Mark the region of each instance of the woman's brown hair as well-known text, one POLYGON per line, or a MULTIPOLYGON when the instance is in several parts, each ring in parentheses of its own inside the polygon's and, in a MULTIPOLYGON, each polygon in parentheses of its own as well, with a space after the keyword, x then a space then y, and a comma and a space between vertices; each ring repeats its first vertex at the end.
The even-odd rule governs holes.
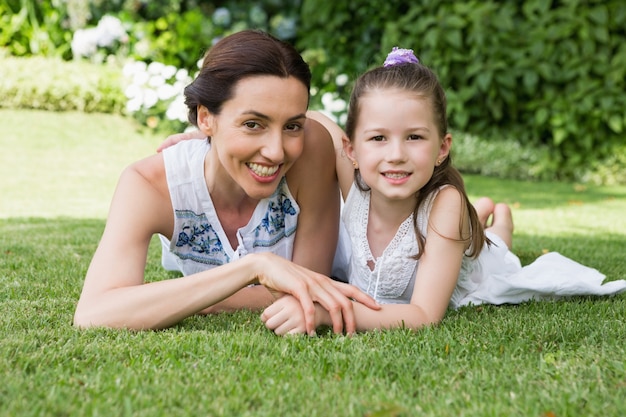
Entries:
POLYGON ((208 52, 204 58, 202 67, 196 79, 184 89, 185 103, 188 107, 188 118, 190 123, 197 126, 197 110, 199 105, 206 107, 210 112, 216 115, 220 113, 223 103, 232 97, 234 87, 238 81, 245 77, 259 75, 273 75, 285 78, 292 76, 301 81, 309 92, 311 80, 311 74, 309 66, 305 63, 301 56, 293 46, 272 36, 268 33, 257 30, 245 30, 233 34, 218 41, 208 52))

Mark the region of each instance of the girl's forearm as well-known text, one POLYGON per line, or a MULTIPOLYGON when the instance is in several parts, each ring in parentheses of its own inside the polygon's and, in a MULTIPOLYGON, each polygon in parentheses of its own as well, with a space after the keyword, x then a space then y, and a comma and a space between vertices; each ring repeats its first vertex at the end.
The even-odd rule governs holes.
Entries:
POLYGON ((232 312, 243 309, 256 311, 268 307, 274 300, 274 298, 268 289, 261 285, 256 285, 243 288, 231 296, 201 311, 200 314, 212 314, 226 312, 232 312))
MULTIPOLYGON (((353 302, 354 311, 356 319, 357 331, 367 331, 376 329, 405 328, 416 330, 430 324, 437 324, 439 320, 429 319, 425 312, 418 306, 411 304, 383 304, 379 310, 373 310, 357 302, 353 302)), ((318 308, 319 325, 328 325, 329 319, 329 315, 325 310, 318 308)))

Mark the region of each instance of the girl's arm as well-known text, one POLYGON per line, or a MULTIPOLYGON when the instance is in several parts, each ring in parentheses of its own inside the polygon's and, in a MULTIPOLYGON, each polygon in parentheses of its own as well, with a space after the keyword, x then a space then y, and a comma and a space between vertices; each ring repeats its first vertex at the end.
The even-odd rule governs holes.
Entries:
MULTIPOLYGON (((467 243, 460 240, 460 230, 464 230, 463 234, 467 236, 468 230, 460 195, 456 189, 449 187, 440 191, 434 202, 431 213, 425 252, 420 261, 412 298, 410 304, 383 304, 379 310, 373 310, 354 302, 354 311, 357 331, 365 331, 374 329, 403 327, 415 329, 440 322, 444 316, 457 281, 467 243), (451 223, 450 219, 460 219, 451 223), (461 222, 462 229, 458 229, 461 222)), ((303 329, 302 314, 297 311, 299 307, 287 297, 278 300, 264 311, 262 318, 267 327, 279 334, 298 333, 303 329)), ((327 313, 320 305, 316 307, 316 325, 327 325, 329 317, 327 313)))
POLYGON ((165 149, 178 143, 184 140, 197 139, 206 139, 207 135, 200 130, 192 130, 192 131, 181 133, 173 134, 167 137, 157 148, 157 152, 161 152, 165 149))
POLYGON ((354 180, 354 168, 351 161, 348 158, 343 150, 344 143, 342 142, 349 140, 348 139, 344 131, 334 122, 322 113, 315 111, 309 111, 307 114, 307 118, 314 120, 323 125, 330 134, 333 142, 336 173, 343 198, 345 200, 354 180))

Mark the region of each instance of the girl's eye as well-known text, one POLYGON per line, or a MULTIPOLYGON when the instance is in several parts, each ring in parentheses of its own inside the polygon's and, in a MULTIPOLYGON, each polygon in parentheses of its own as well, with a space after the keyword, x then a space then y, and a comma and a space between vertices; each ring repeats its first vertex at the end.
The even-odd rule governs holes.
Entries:
POLYGON ((285 126, 285 130, 292 132, 296 132, 301 130, 303 128, 302 124, 298 123, 290 123, 285 126))
POLYGON ((408 140, 418 140, 422 139, 422 136, 416 134, 412 134, 408 136, 408 140))

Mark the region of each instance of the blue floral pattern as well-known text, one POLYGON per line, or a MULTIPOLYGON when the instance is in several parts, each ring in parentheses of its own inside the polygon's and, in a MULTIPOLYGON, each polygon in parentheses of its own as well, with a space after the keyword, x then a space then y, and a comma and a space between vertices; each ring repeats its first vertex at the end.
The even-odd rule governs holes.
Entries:
POLYGON ((255 236, 254 247, 268 247, 272 246, 281 239, 294 233, 295 227, 291 229, 287 230, 285 226, 285 222, 286 216, 296 216, 297 212, 290 199, 280 186, 269 201, 268 208, 265 216, 255 230, 255 236))
POLYGON ((209 223, 205 214, 197 214, 192 211, 186 210, 176 210, 175 214, 178 219, 185 219, 181 231, 178 235, 176 241, 175 246, 182 249, 173 252, 182 259, 188 259, 205 264, 216 265, 222 265, 228 263, 230 260, 223 247, 221 240, 213 228, 209 223))

